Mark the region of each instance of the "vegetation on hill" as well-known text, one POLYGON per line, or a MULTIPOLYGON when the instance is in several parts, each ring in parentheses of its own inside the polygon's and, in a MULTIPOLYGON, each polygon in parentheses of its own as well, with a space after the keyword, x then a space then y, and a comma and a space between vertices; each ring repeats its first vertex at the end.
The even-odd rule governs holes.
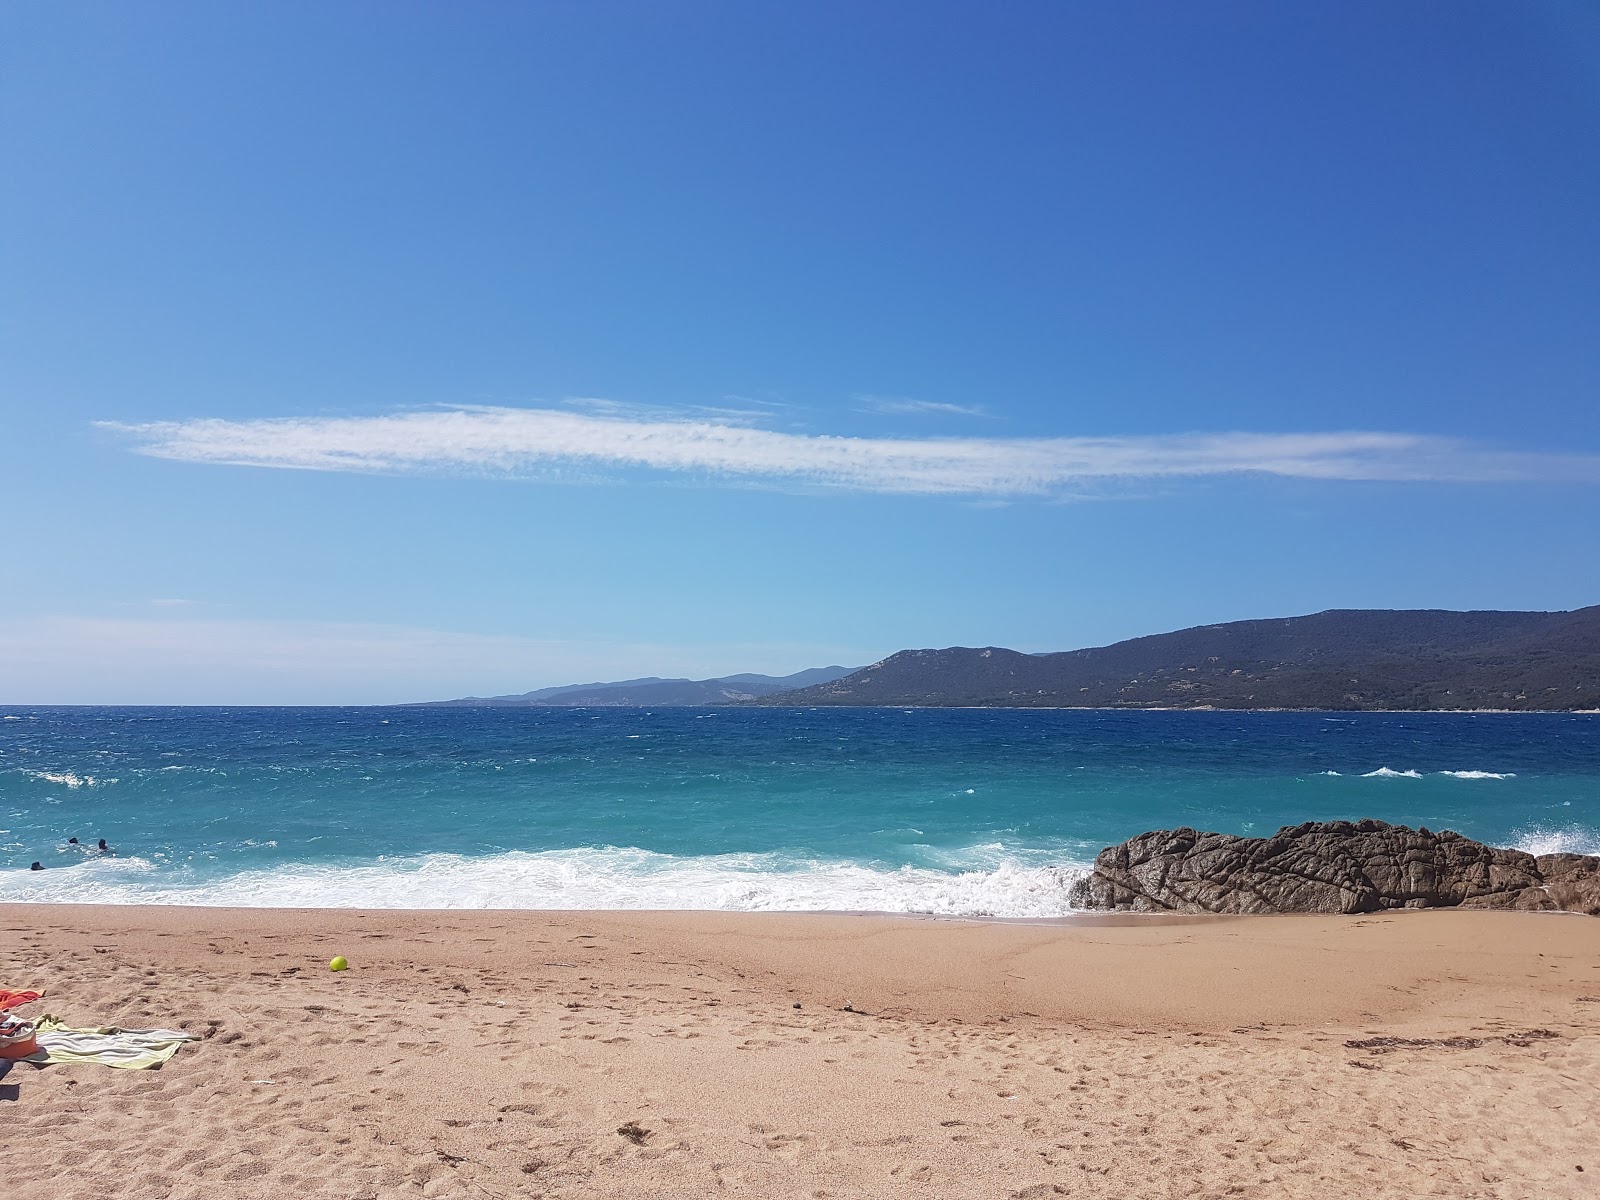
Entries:
POLYGON ((1032 655, 997 647, 906 650, 837 680, 765 698, 758 703, 807 706, 820 705, 1255 708, 1362 710, 1567 710, 1600 708, 1600 605, 1568 612, 1457 612, 1442 610, 1333 610, 1302 617, 1208 625, 1081 650, 1032 655))

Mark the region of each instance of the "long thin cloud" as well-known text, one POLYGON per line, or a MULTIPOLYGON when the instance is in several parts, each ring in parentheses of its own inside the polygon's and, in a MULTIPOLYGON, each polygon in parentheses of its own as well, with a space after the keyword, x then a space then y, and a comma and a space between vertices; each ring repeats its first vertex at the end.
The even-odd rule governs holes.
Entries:
POLYGON ((900 397, 886 397, 868 394, 855 397, 868 411, 891 415, 949 415, 973 417, 983 417, 989 415, 983 406, 957 404, 900 397))
POLYGON ((1190 478, 1249 473, 1308 479, 1458 482, 1600 482, 1600 456, 1501 451, 1439 437, 1389 432, 1227 433, 1116 437, 996 438, 865 438, 780 432, 701 419, 632 419, 548 409, 477 407, 362 417, 312 417, 102 424, 134 440, 141 454, 187 462, 329 471, 398 473, 429 472, 535 475, 571 469, 636 468, 714 478, 777 482, 882 493, 1046 496, 1098 481, 1190 478))

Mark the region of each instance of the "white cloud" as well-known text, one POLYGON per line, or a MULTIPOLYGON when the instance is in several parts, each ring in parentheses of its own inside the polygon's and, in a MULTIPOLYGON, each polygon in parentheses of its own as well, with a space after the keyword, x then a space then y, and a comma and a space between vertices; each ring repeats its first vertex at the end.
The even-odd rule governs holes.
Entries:
POLYGON ((101 426, 132 438, 139 453, 187 462, 334 471, 487 473, 537 475, 629 468, 872 492, 993 496, 1049 496, 1100 481, 1190 478, 1252 473, 1307 479, 1460 482, 1600 482, 1600 456, 1502 451, 1435 436, 1385 432, 1203 433, 1117 437, 992 438, 866 438, 781 432, 705 419, 633 418, 548 409, 462 407, 379 416, 190 420, 101 426))
POLYGON ((0 704, 347 704, 388 703, 522 692, 544 686, 651 675, 703 678, 746 671, 779 674, 835 662, 871 662, 883 652, 836 646, 776 643, 687 646, 481 634, 382 624, 272 620, 52 616, 0 622, 0 704))
MULTIPOLYGON (((594 397, 567 397, 560 402, 566 407, 587 411, 593 415, 610 419, 639 422, 682 421, 692 420, 739 426, 757 424, 771 418, 771 405, 762 408, 704 405, 673 407, 626 402, 594 397)), ((524 409, 510 409, 504 411, 539 411, 524 409)), ((470 411, 498 411, 480 408, 470 411)), ((758 400, 747 404, 761 404, 758 400)))
POLYGON ((864 394, 855 398, 873 412, 886 414, 903 415, 930 414, 981 417, 990 415, 983 406, 966 406, 943 402, 864 394))

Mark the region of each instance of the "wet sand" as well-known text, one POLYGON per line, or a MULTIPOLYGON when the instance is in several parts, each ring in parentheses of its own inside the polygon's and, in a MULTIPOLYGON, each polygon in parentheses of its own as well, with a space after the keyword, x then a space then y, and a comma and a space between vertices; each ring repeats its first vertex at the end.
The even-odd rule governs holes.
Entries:
POLYGON ((15 1065, 0 1082, 0 1193, 8 1197, 524 1196, 565 1197, 1595 1197, 1600 1184, 1600 920, 1559 915, 1470 912, 1042 924, 838 915, 574 912, 383 912, 0 905, 0 987, 47 989, 22 1015, 57 1014, 75 1025, 178 1026, 205 1035, 157 1072, 15 1065), (351 971, 328 972, 333 954, 349 956, 351 971))

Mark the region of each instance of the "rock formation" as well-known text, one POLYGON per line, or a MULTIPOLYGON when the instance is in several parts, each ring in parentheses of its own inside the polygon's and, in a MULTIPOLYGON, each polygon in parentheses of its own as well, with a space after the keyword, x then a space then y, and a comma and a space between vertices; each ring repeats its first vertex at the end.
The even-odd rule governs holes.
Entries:
POLYGON ((1600 915, 1600 858, 1573 854, 1534 856, 1521 851, 1491 847, 1450 831, 1433 832, 1370 820, 1314 822, 1283 828, 1269 838, 1248 838, 1184 828, 1148 832, 1101 851, 1090 874, 1073 887, 1073 902, 1084 908, 1145 912, 1216 913, 1363 913, 1399 908, 1461 907, 1530 910, 1564 910, 1600 915))

